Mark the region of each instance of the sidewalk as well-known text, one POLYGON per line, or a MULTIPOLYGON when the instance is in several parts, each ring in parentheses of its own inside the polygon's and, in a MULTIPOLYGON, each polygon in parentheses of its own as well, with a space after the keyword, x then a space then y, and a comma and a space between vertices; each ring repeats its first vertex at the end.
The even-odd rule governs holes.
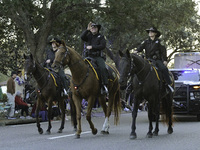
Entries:
MULTIPOLYGON (((5 117, 1 117, 0 115, 0 126, 15 125, 23 124, 36 123, 36 118, 28 119, 19 119, 21 118, 13 119, 8 119, 5 117)), ((103 114, 102 108, 98 108, 98 109, 92 111, 92 112, 91 116, 94 117, 104 117, 104 112, 103 114)), ((130 111, 128 112, 126 112, 122 110, 121 113, 121 114, 124 113, 130 113, 130 111)), ((84 110, 84 115, 82 116, 85 116, 85 112, 84 110)))

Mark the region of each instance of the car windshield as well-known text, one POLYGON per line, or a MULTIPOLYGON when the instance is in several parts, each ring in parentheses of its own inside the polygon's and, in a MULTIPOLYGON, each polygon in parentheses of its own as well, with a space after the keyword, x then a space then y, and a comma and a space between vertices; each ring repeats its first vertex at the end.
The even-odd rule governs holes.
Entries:
POLYGON ((184 70, 180 71, 171 71, 174 76, 174 79, 178 81, 199 81, 199 71, 197 70, 184 70))

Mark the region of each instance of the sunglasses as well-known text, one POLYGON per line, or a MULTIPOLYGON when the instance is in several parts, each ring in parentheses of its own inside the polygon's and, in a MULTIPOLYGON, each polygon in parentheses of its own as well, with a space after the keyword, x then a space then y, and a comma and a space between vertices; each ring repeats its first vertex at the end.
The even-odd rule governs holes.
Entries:
POLYGON ((90 26, 93 28, 97 28, 97 26, 90 26))

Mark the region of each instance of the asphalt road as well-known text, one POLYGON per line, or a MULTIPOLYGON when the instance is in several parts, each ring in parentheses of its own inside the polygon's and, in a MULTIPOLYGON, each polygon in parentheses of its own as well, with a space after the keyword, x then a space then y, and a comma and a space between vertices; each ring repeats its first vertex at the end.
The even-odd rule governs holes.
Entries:
MULTIPOLYGON (((111 116, 110 122, 111 126, 109 135, 102 135, 100 132, 104 121, 104 117, 93 117, 92 119, 98 131, 97 135, 92 135, 88 124, 84 116, 82 119, 82 133, 80 139, 76 139, 70 121, 66 121, 65 128, 62 133, 56 133, 60 125, 60 121, 52 121, 52 131, 50 135, 43 134, 41 135, 37 132, 36 123, 21 125, 4 126, 0 127, 0 150, 199 150, 200 148, 200 122, 196 121, 196 117, 177 117, 174 123, 174 133, 170 135, 167 132, 167 126, 161 123, 160 124, 160 131, 158 136, 151 138, 146 138, 146 134, 148 130, 148 121, 146 112, 139 112, 137 119, 137 128, 136 130, 138 137, 136 140, 130 140, 129 138, 131 122, 131 113, 122 114, 120 118, 120 124, 116 127, 113 122, 115 120, 111 116)), ((47 127, 47 126, 46 122, 41 124, 45 132, 47 127)))

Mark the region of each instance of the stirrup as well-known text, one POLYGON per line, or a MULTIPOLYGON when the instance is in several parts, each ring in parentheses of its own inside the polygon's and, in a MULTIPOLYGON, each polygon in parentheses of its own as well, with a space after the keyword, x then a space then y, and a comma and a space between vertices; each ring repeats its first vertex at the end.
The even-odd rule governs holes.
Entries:
POLYGON ((108 90, 106 86, 104 84, 103 87, 101 89, 101 94, 103 95, 107 95, 108 94, 108 90))
POLYGON ((172 93, 174 92, 174 90, 168 83, 168 86, 172 93))
POLYGON ((68 96, 68 93, 64 87, 63 92, 64 96, 68 96))

